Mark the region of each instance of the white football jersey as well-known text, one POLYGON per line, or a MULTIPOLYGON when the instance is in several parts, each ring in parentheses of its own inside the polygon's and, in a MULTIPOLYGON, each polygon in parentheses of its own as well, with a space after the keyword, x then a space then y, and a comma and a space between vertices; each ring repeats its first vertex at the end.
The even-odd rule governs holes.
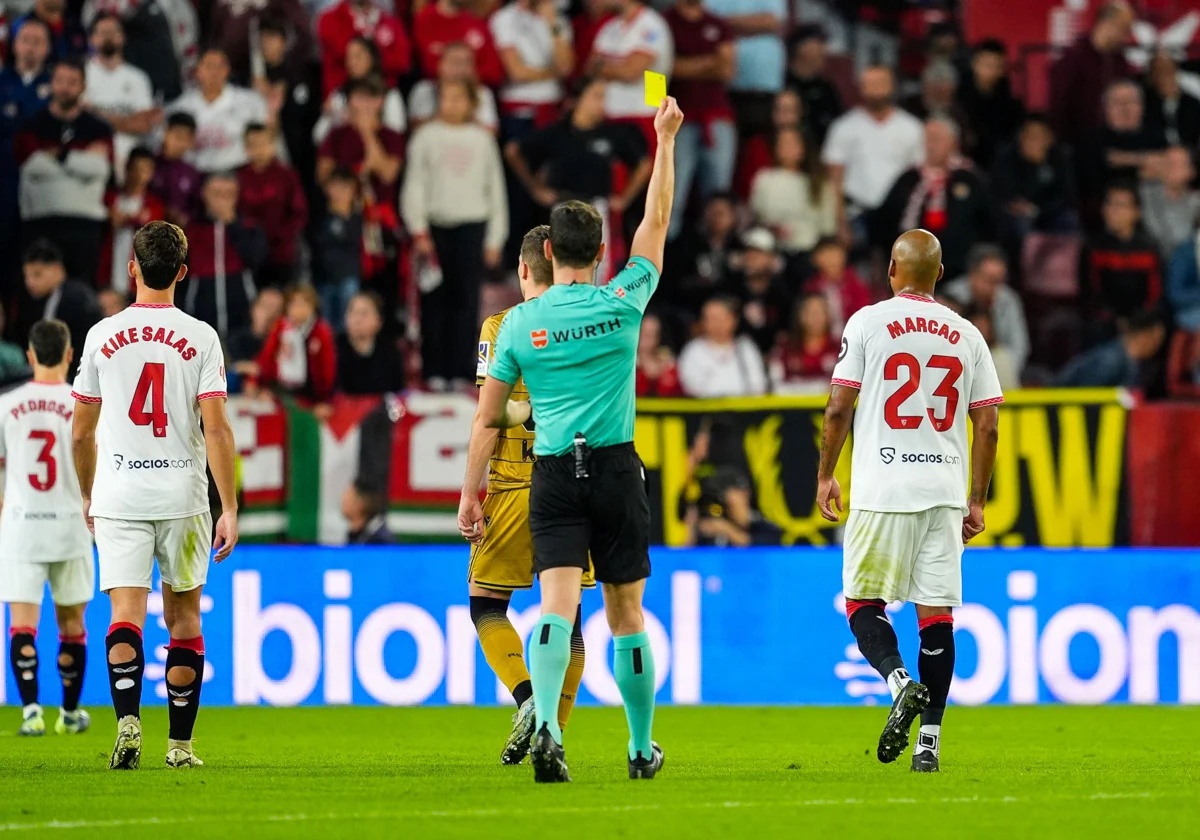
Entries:
POLYGON ((6 467, 0 528, 0 563, 14 561, 44 563, 73 560, 91 555, 91 537, 83 518, 82 500, 72 454, 72 417, 75 406, 70 384, 30 382, 0 396, 0 457, 4 458, 6 467))
MULTIPOLYGON (((606 58, 624 59, 636 53, 645 53, 652 57, 650 70, 669 76, 674 60, 674 48, 670 27, 658 12, 648 6, 642 8, 630 19, 615 17, 606 22, 597 33, 593 47, 593 52, 606 58)), ((657 108, 645 104, 644 79, 640 77, 630 82, 608 81, 605 90, 605 115, 611 118, 654 117, 657 108)))
POLYGON ((977 329, 965 319, 929 298, 904 294, 858 311, 847 321, 838 362, 833 373, 833 384, 860 389, 854 419, 850 509, 889 512, 915 512, 952 505, 966 511, 970 462, 967 410, 1004 401, 989 349, 977 329))
POLYGON ((81 402, 103 403, 97 433, 98 453, 90 513, 102 518, 155 521, 193 516, 209 510, 206 447, 201 428, 200 400, 226 397, 224 356, 214 328, 170 305, 136 304, 98 323, 87 334, 73 396, 81 402))

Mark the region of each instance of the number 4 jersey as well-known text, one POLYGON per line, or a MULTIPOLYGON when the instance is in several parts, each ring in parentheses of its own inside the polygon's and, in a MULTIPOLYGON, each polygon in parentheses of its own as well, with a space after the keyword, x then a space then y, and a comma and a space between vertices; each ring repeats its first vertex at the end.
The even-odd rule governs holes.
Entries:
POLYGON ((205 443, 201 427, 200 401, 226 397, 224 357, 215 329, 169 305, 135 305, 97 324, 87 335, 74 388, 74 397, 81 402, 102 404, 97 436, 98 452, 91 511, 94 516, 113 519, 158 521, 193 516, 209 510, 205 443))
POLYGON ((965 319, 929 298, 903 294, 856 312, 846 323, 839 359, 833 374, 832 384, 860 389, 855 416, 850 497, 851 509, 887 512, 918 512, 946 505, 966 510, 970 462, 967 410, 1004 401, 989 349, 978 330, 965 319))
POLYGON ((65 383, 30 382, 0 396, 0 455, 5 461, 3 509, 0 519, 0 562, 23 562, 48 563, 91 557, 91 538, 83 519, 81 497, 73 461, 71 439, 71 420, 75 406, 70 386, 65 383))

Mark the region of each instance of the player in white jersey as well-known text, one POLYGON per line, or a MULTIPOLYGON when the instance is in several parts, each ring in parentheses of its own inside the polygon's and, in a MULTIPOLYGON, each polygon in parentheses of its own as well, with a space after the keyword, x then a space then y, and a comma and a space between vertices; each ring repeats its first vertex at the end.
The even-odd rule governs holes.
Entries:
POLYGON ((27 353, 35 378, 0 397, 0 455, 6 467, 0 528, 0 601, 10 605, 10 659, 24 711, 19 735, 43 735, 46 729, 38 695, 38 658, 35 644, 44 588, 49 582, 59 631, 58 673, 63 687, 63 699, 55 729, 61 735, 85 731, 91 722, 87 712, 78 707, 86 661, 85 608, 94 595, 94 565, 91 537, 83 520, 82 505, 69 444, 74 403, 66 379, 72 356, 69 328, 59 320, 41 320, 31 328, 27 353))
POLYGON ((223 354, 215 329, 173 307, 176 285, 186 275, 187 240, 178 226, 153 221, 135 234, 129 271, 138 291, 134 305, 94 326, 86 339, 75 384, 74 454, 86 514, 95 534, 99 556, 100 587, 112 600, 112 621, 106 641, 110 685, 119 731, 109 768, 134 769, 139 765, 141 744, 140 699, 145 660, 141 636, 156 557, 162 582, 163 611, 170 637, 166 665, 170 731, 166 761, 169 767, 200 766, 191 742, 204 672, 204 650, 200 614, 201 593, 214 543, 205 465, 210 467, 223 509, 215 530, 216 562, 226 559, 237 541, 233 435, 225 412, 226 387, 223 354))
POLYGON ((887 680, 894 701, 876 752, 881 763, 894 761, 908 744, 911 725, 919 714, 922 722, 912 765, 914 772, 937 772, 941 723, 954 670, 953 607, 962 605, 961 560, 964 543, 984 530, 983 512, 996 454, 999 404, 1003 397, 988 347, 975 326, 933 299, 935 283, 942 278, 941 245, 933 234, 920 229, 905 232, 893 246, 888 278, 895 297, 857 312, 847 322, 825 417, 816 499, 825 519, 837 522, 842 493, 833 472, 853 420, 852 495, 844 539, 843 584, 848 620, 864 658, 887 680), (920 631, 919 683, 911 680, 899 653, 897 637, 884 610, 887 602, 914 602, 920 631), (968 448, 968 418, 974 429, 974 443, 968 448))

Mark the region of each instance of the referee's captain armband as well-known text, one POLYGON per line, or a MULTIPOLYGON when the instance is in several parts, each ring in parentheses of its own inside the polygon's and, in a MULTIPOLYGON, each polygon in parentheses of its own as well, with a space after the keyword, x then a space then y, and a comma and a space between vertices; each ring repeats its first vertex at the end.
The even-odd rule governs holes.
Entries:
POLYGON ((643 313, 659 283, 660 273, 653 263, 642 257, 634 256, 629 259, 626 266, 602 289, 620 301, 643 313))

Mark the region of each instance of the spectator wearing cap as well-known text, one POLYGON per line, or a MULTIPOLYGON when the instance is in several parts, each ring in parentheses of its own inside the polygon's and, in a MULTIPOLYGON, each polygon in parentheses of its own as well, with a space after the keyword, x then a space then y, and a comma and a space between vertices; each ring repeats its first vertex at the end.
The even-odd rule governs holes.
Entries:
POLYGON ((155 105, 150 77, 143 71, 126 62, 123 55, 125 35, 120 19, 113 14, 100 14, 91 25, 91 43, 93 54, 86 66, 86 108, 109 124, 113 131, 113 166, 118 178, 124 177, 126 158, 135 146, 146 144, 149 134, 162 122, 162 110, 155 105))
POLYGON ((184 227, 193 219, 201 215, 203 209, 202 194, 204 176, 187 160, 195 143, 196 121, 190 113, 178 112, 167 117, 161 150, 155 162, 154 173, 149 190, 163 201, 166 220, 184 227))
POLYGON ((1189 150, 1180 146, 1174 146, 1167 149, 1158 168, 1159 179, 1142 181, 1139 186, 1143 220, 1147 231, 1156 241, 1165 260, 1170 260, 1178 248, 1186 242, 1191 242, 1196 231, 1198 214, 1200 214, 1200 194, 1192 186, 1196 176, 1194 161, 1189 150))
POLYGON ((676 137, 676 162, 675 193, 669 238, 674 239, 682 231, 685 212, 694 181, 701 199, 714 192, 726 192, 732 187, 737 147, 737 134, 727 88, 734 73, 734 37, 732 29, 720 18, 705 10, 701 0, 678 0, 665 14, 674 41, 675 59, 672 71, 672 92, 688 119, 676 137))
POLYGON ((400 392, 405 388, 404 360, 394 341, 383 334, 382 300, 372 292, 359 292, 350 299, 345 311, 345 331, 337 337, 338 388, 341 393, 352 395, 368 395, 400 392))
POLYGON ((677 397, 683 395, 674 354, 663 342, 663 324, 661 318, 653 312, 647 312, 641 321, 635 367, 635 390, 638 397, 677 397))
POLYGON ((239 187, 239 216, 262 228, 268 243, 268 256, 256 274, 261 285, 290 286, 295 274, 299 239, 308 222, 308 203, 299 177, 296 170, 278 160, 276 139, 270 129, 261 124, 251 124, 246 128, 245 141, 248 163, 237 171, 239 187))
POLYGON ((987 313, 991 320, 994 344, 1005 348, 1012 356, 1018 373, 1023 369, 1030 352, 1030 339, 1024 310, 1020 296, 1008 283, 1007 257, 1004 251, 996 245, 979 243, 972 246, 967 256, 967 274, 945 284, 940 293, 952 300, 965 310, 972 307, 987 313))
POLYGON ((473 51, 480 84, 490 87, 498 87, 505 82, 505 72, 486 22, 471 12, 461 0, 434 0, 426 3, 414 17, 413 28, 421 74, 427 78, 436 77, 441 54, 447 45, 457 42, 464 43, 473 51))
POLYGON ((772 124, 769 133, 744 138, 740 146, 738 168, 735 183, 735 192, 740 197, 748 199, 753 181, 758 172, 773 165, 775 157, 775 138, 782 131, 792 129, 804 131, 807 124, 803 102, 799 94, 791 88, 786 88, 776 95, 772 111, 772 124))
POLYGON ((839 355, 839 339, 835 332, 827 299, 823 295, 810 294, 799 298, 793 309, 791 323, 787 330, 779 335, 776 344, 771 350, 768 364, 775 393, 823 393, 828 391, 831 377, 839 355))
POLYGON ((1072 359, 1057 376, 1053 384, 1059 387, 1146 387, 1151 385, 1156 372, 1152 363, 1159 356, 1166 334, 1165 326, 1159 313, 1142 311, 1134 314, 1122 326, 1118 336, 1072 359))
POLYGON ((189 272, 182 290, 183 299, 177 302, 186 312, 212 325, 223 340, 250 322, 250 306, 256 295, 254 272, 268 256, 268 243, 262 229, 238 217, 238 181, 236 175, 219 173, 208 176, 203 189, 204 215, 188 224, 184 229, 189 243, 188 263, 189 272))
POLYGON ((0 284, 4 284, 20 262, 19 244, 13 235, 19 218, 18 190, 19 172, 14 151, 14 141, 19 127, 30 117, 43 109, 50 96, 50 73, 46 64, 50 51, 50 31, 39 19, 26 24, 13 38, 11 61, 0 70, 0 231, 5 232, 0 238, 0 284))
POLYGON ((448 83, 468 83, 477 90, 478 102, 473 115, 474 121, 493 132, 498 132, 500 124, 496 101, 491 89, 481 85, 476 68, 476 52, 463 42, 452 42, 443 48, 438 61, 436 79, 422 79, 410 91, 408 103, 408 117, 413 130, 436 117, 438 106, 438 87, 448 83))
POLYGON ((1077 148, 1081 142, 1090 139, 1103 123, 1102 97, 1114 82, 1130 77, 1130 71, 1122 52, 1129 39, 1135 16, 1128 2, 1106 2, 1098 11, 1091 30, 1065 51, 1049 72, 1050 88, 1050 111, 1057 136, 1077 148))
POLYGON ((98 260, 104 222, 108 215, 104 197, 111 171, 112 131, 106 123, 84 109, 85 71, 80 63, 64 59, 55 66, 51 80, 52 95, 48 107, 26 120, 14 141, 15 155, 20 168, 20 207, 27 241, 46 237, 57 244, 64 255, 68 273, 73 277, 93 283, 98 260))
POLYGON ((786 85, 797 93, 802 103, 805 124, 817 142, 823 143, 832 123, 844 110, 840 95, 827 73, 827 43, 824 31, 818 26, 809 25, 799 28, 790 40, 786 85))
POLYGON ((781 247, 790 262, 789 275, 798 279, 807 263, 808 256, 820 237, 836 233, 837 225, 835 191, 829 180, 818 151, 797 129, 786 129, 776 133, 774 166, 762 170, 756 175, 752 186, 749 206, 756 222, 771 229, 780 240, 781 247))
POLYGON ((860 84, 862 104, 837 119, 832 125, 823 149, 823 161, 828 166, 837 193, 840 236, 849 241, 851 221, 858 224, 858 238, 863 238, 866 226, 866 214, 880 207, 888 197, 889 190, 903 172, 921 164, 925 157, 924 138, 920 120, 893 105, 894 78, 890 67, 869 67, 861 75, 860 84))
POLYGON ((849 265, 846 247, 835 236, 826 236, 817 242, 813 250, 811 259, 814 273, 806 282, 803 288, 804 294, 816 294, 825 297, 829 308, 832 331, 839 337, 843 331, 847 320, 856 312, 874 302, 871 291, 855 269, 849 265))
POLYGON ((969 72, 958 87, 958 102, 967 140, 964 146, 966 152, 983 170, 991 170, 997 151, 1013 138, 1021 122, 1024 108, 1012 93, 1007 71, 1007 51, 1004 44, 996 39, 981 41, 972 51, 969 72))
POLYGON ((936 234, 943 243, 943 260, 946 275, 957 276, 965 272, 967 252, 972 243, 997 239, 999 218, 987 185, 971 163, 959 153, 957 126, 946 117, 933 117, 925 125, 925 163, 907 171, 897 179, 877 215, 876 244, 886 249, 901 232, 914 228, 923 228, 936 234))
POLYGON ((316 291, 309 285, 290 287, 285 294, 284 311, 268 335, 258 356, 255 386, 276 390, 324 406, 334 395, 337 384, 336 340, 329 324, 321 315, 316 291))
MULTIPOLYGON (((351 86, 358 81, 371 81, 384 88, 377 47, 370 39, 357 35, 345 48, 345 82, 327 95, 322 114, 312 131, 312 138, 319 146, 332 128, 346 122, 348 109, 348 93, 351 86)), ((385 88, 381 117, 381 124, 397 133, 404 134, 407 129, 407 117, 402 96, 397 88, 385 88)))
POLYGON ((1045 115, 1031 114, 1023 122, 1015 142, 1001 149, 997 156, 991 181, 992 190, 1005 215, 1008 229, 1006 235, 1014 253, 1030 231, 1060 232, 1077 230, 1079 224, 1075 206, 1076 193, 1074 171, 1067 151, 1056 140, 1045 115))
POLYGON ((135 147, 128 156, 121 188, 117 190, 110 190, 106 198, 109 214, 109 228, 104 251, 98 264, 97 287, 109 288, 124 296, 135 290, 127 268, 128 262, 133 259, 133 238, 137 229, 152 221, 161 220, 166 216, 163 202, 148 189, 154 174, 155 162, 153 154, 145 147, 135 147))
POLYGON ((336 167, 351 169, 359 175, 367 193, 366 198, 373 204, 394 208, 399 191, 399 177, 404 155, 404 136, 386 127, 382 121, 384 99, 383 90, 377 80, 365 79, 352 84, 347 96, 347 121, 332 129, 318 149, 317 182, 322 186, 336 167))
POLYGON ((357 38, 369 39, 378 52, 378 70, 386 85, 393 86, 411 70, 412 45, 401 21, 369 0, 342 0, 318 17, 316 28, 321 54, 325 98, 345 84, 348 78, 347 55, 351 42, 357 38))
POLYGON ((81 13, 84 24, 90 27, 97 17, 105 13, 115 13, 121 20, 125 33, 124 60, 148 74, 156 101, 172 101, 182 95, 184 79, 191 79, 196 65, 201 34, 195 6, 187 0, 84 0, 81 13))
POLYGON ((668 24, 658 12, 638 0, 612 0, 612 8, 617 14, 602 26, 597 34, 587 66, 587 74, 607 81, 605 92, 605 114, 609 119, 636 125, 643 134, 652 157, 657 141, 653 121, 657 108, 646 103, 644 89, 644 72, 651 71, 669 76, 674 58, 673 42, 668 24))
POLYGON ((1102 208, 1103 229, 1091 238, 1082 256, 1082 280, 1084 307, 1088 316, 1086 336, 1090 344, 1110 338, 1117 332, 1120 322, 1143 310, 1153 309, 1159 305, 1163 292, 1161 262, 1157 246, 1144 231, 1140 223, 1140 205, 1136 188, 1132 183, 1117 183, 1107 189, 1102 208))
POLYGON ((1145 110, 1147 127, 1151 132, 1162 135, 1168 144, 1182 146, 1193 149, 1200 143, 1200 100, 1181 89, 1178 77, 1178 66, 1170 54, 1160 50, 1152 59, 1146 74, 1145 95, 1145 110))
POLYGON ((186 92, 166 108, 167 115, 182 112, 190 114, 196 122, 195 144, 191 154, 191 161, 204 175, 232 171, 247 163, 243 139, 247 125, 254 123, 274 125, 265 100, 255 91, 229 83, 230 69, 228 59, 220 49, 208 48, 201 56, 196 69, 196 87, 186 92))
POLYGON ((728 289, 729 294, 738 300, 740 319, 743 331, 752 339, 760 351, 765 353, 774 346, 779 332, 784 326, 790 306, 790 301, 784 279, 784 262, 778 254, 776 240, 769 230, 756 228, 748 231, 742 238, 743 249, 739 261, 739 269, 728 289))
POLYGON ((706 0, 705 4, 709 11, 725 20, 736 37, 736 70, 730 85, 730 93, 737 115, 739 135, 751 135, 765 131, 770 124, 771 107, 775 96, 783 87, 786 65, 786 57, 783 35, 789 15, 786 0, 706 0))
POLYGON ((212 0, 209 8, 206 32, 210 33, 212 45, 220 48, 229 60, 231 77, 247 87, 258 74, 254 67, 262 61, 258 51, 259 24, 266 19, 285 25, 289 42, 289 57, 297 66, 310 59, 313 53, 313 27, 307 12, 299 0, 256 0, 252 4, 241 0, 212 0))
POLYGON ((423 369, 426 380, 439 389, 444 383, 468 388, 475 366, 475 339, 477 334, 479 289, 486 271, 499 265, 502 248, 508 236, 508 215, 503 166, 494 136, 470 120, 476 105, 474 90, 467 84, 451 83, 439 87, 440 103, 438 118, 415 131, 409 151, 410 161, 401 198, 401 211, 418 255, 425 259, 436 257, 441 273, 441 283, 423 294, 421 305, 422 335, 441 339, 422 342, 423 369))
POLYGON ((683 319, 689 323, 698 317, 704 302, 733 282, 735 271, 733 264, 738 253, 737 228, 737 209, 732 195, 719 193, 708 197, 698 223, 689 227, 670 247, 669 263, 673 268, 664 281, 672 291, 662 297, 680 307, 683 319))
POLYGON ((761 352, 749 336, 738 336, 739 302, 734 298, 718 297, 709 300, 703 307, 699 323, 699 334, 685 345, 678 362, 680 381, 685 394, 694 397, 760 396, 768 392, 769 386, 761 352))
POLYGON ((11 338, 19 347, 27 347, 31 327, 40 320, 54 318, 63 321, 69 328, 74 357, 70 373, 72 377, 77 370, 87 332, 103 317, 93 289, 82 281, 69 276, 62 252, 51 240, 39 239, 31 243, 24 253, 24 286, 18 299, 11 329, 11 338))
POLYGON ((88 36, 77 17, 69 13, 66 0, 34 0, 31 10, 24 16, 14 21, 11 28, 14 37, 29 20, 39 20, 51 34, 51 54, 54 59, 83 58, 88 53, 88 36))
POLYGON ((488 24, 505 72, 505 81, 500 90, 500 102, 503 120, 503 137, 507 140, 523 138, 536 128, 545 127, 556 120, 564 92, 562 82, 571 75, 575 61, 571 28, 553 0, 516 0, 494 12, 488 24))

